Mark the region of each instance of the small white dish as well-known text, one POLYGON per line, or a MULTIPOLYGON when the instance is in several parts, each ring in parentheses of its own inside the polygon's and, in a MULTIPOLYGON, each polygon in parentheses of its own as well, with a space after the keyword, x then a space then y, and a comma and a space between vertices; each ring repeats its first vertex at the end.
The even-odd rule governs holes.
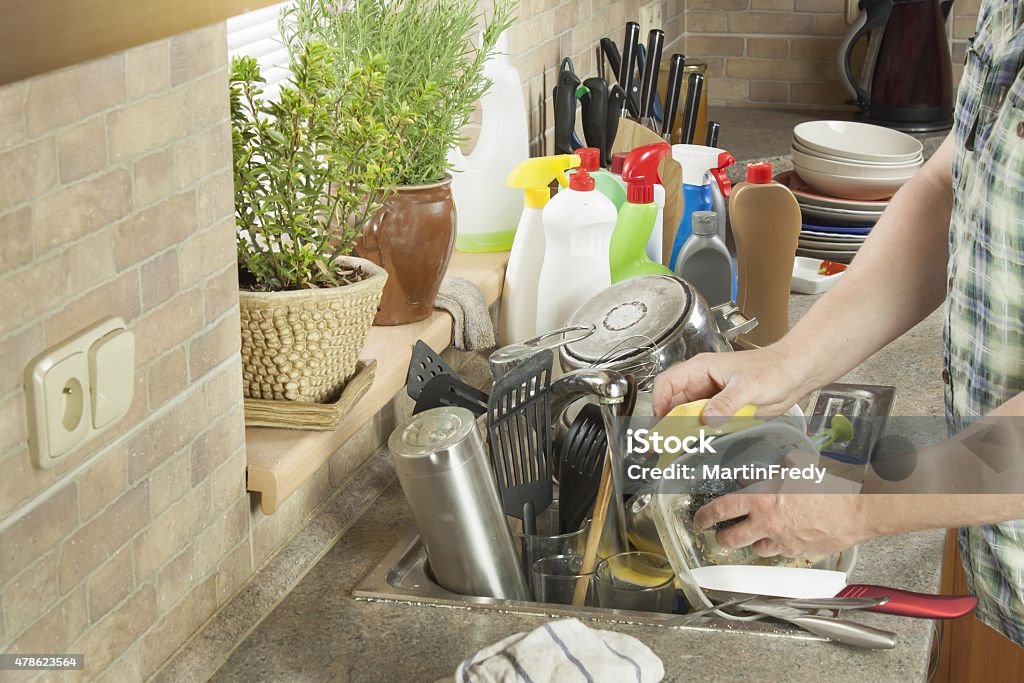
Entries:
POLYGON ((891 129, 866 123, 849 121, 811 121, 799 124, 793 128, 794 137, 806 148, 847 159, 892 163, 909 162, 924 152, 922 143, 910 135, 891 129))
POLYGON ((909 160, 905 161, 901 160, 896 162, 884 162, 861 160, 856 160, 845 157, 838 156, 809 148, 802 144, 798 140, 794 139, 792 145, 792 149, 811 156, 833 161, 851 163, 856 163, 865 166, 889 167, 895 165, 904 165, 910 163, 919 163, 924 161, 923 154, 918 155, 909 160))
POLYGON ((878 166, 869 166, 856 162, 833 161, 801 152, 794 148, 792 152, 793 165, 817 172, 849 177, 877 179, 885 179, 904 178, 915 173, 922 166, 923 162, 919 161, 909 164, 878 166))
POLYGON ((701 589, 734 593, 789 598, 833 598, 847 586, 847 576, 844 572, 820 569, 777 566, 739 565, 713 565, 693 568, 691 572, 696 583, 701 589))
POLYGON ((797 256, 794 263, 790 292, 805 294, 820 294, 830 289, 842 275, 842 272, 831 275, 822 275, 817 273, 823 260, 797 256))
POLYGON ((797 174, 810 185, 822 192, 841 198, 867 200, 888 199, 913 176, 913 173, 904 177, 883 179, 854 177, 817 172, 794 164, 794 168, 797 174))

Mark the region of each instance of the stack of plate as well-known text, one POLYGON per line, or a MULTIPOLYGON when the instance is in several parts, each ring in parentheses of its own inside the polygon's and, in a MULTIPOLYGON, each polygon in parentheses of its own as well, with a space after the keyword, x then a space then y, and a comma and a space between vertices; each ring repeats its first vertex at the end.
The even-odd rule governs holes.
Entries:
POLYGON ((794 127, 793 156, 794 171, 779 174, 775 179, 790 188, 800 204, 804 223, 797 255, 849 263, 888 204, 889 198, 923 165, 922 144, 913 137, 890 129, 857 122, 833 121, 811 121, 794 127))
POLYGON ((921 143, 913 137, 898 131, 865 123, 840 121, 810 121, 794 127, 793 162, 797 174, 820 193, 839 198, 866 201, 888 199, 923 165, 923 148, 921 143))

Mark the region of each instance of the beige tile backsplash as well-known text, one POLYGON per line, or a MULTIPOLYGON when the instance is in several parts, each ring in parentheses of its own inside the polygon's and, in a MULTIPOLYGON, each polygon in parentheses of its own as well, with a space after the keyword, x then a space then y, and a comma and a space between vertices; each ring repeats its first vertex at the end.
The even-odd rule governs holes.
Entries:
MULTIPOLYGON (((683 52, 689 57, 705 59, 709 64, 709 98, 712 104, 735 106, 762 106, 852 110, 845 103, 849 96, 838 80, 837 54, 842 38, 849 28, 845 20, 845 0, 683 0, 683 52)), ((966 38, 973 34, 980 0, 956 0, 947 26, 952 48, 954 82, 959 82, 966 38)), ((856 65, 864 49, 861 44, 854 56, 856 65)))
POLYGON ((220 24, 0 88, 0 290, 6 295, 0 322, 0 630, 0 649, 23 652, 86 652, 90 678, 105 670, 150 675, 185 638, 241 585, 253 568, 249 539, 249 500, 244 488, 244 455, 227 98, 227 60, 224 29, 220 24), (29 463, 21 382, 22 369, 33 355, 106 316, 122 316, 138 337, 135 398, 129 414, 111 432, 73 452, 52 470, 38 471, 29 463))

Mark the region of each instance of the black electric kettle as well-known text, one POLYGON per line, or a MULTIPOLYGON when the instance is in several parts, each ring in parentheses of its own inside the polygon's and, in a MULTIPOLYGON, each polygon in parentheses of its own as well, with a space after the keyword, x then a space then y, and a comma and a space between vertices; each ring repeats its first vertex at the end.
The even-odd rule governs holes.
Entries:
POLYGON ((878 124, 909 131, 929 131, 949 128, 952 124, 953 102, 951 59, 944 26, 954 0, 859 0, 860 14, 841 44, 838 56, 840 79, 861 111, 861 118, 878 124), (854 78, 851 61, 855 45, 865 36, 869 39, 860 78, 854 78))

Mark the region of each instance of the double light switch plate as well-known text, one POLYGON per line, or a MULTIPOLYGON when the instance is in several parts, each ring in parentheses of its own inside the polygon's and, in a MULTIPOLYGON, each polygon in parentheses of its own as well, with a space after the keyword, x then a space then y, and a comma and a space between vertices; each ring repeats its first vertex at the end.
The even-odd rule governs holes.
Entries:
POLYGON ((30 362, 25 371, 25 388, 30 450, 36 468, 47 468, 81 444, 103 431, 127 413, 134 397, 135 351, 134 337, 120 318, 108 318, 45 351, 30 362))

